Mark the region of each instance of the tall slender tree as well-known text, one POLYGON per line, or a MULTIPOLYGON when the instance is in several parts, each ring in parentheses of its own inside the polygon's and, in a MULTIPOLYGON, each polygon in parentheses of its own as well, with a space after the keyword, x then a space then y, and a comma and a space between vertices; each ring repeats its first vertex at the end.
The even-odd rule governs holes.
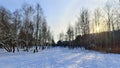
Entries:
POLYGON ((23 17, 23 22, 25 33, 25 41, 26 45, 25 43, 26 47, 26 51, 28 51, 30 39, 32 36, 33 32, 33 24, 32 20, 31 20, 33 16, 34 10, 32 6, 27 4, 24 4, 23 7, 23 13, 24 19, 23 17), (29 37, 30 35, 31 37, 29 37))

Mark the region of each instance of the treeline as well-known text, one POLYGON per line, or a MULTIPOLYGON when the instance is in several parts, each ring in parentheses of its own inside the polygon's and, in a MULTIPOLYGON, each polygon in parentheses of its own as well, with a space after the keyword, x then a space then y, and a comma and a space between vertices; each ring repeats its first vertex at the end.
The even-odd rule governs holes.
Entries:
POLYGON ((120 26, 120 4, 119 0, 117 1, 107 1, 105 6, 101 8, 97 8, 93 11, 89 11, 88 9, 82 8, 79 15, 78 19, 75 24, 74 26, 69 25, 67 30, 66 33, 60 33, 59 38, 58 45, 61 46, 66 46, 70 48, 81 47, 83 47, 87 49, 92 49, 101 51, 110 52, 115 52, 120 53, 119 49, 117 49, 120 44, 118 43, 120 42, 118 38, 120 38, 120 32, 119 34, 120 26), (114 50, 113 48, 114 46, 114 50))
POLYGON ((4 7, 2 6, 0 6, 0 47, 4 48, 6 51, 11 52, 15 52, 15 50, 19 51, 20 48, 24 49, 26 51, 30 51, 28 50, 32 47, 34 47, 34 52, 38 52, 38 51, 39 48, 43 49, 47 46, 49 46, 54 44, 54 41, 53 36, 50 30, 50 28, 47 24, 47 22, 44 15, 41 7, 40 4, 36 4, 35 6, 29 4, 25 4, 20 8, 22 9, 17 9, 13 12, 12 12, 4 7))

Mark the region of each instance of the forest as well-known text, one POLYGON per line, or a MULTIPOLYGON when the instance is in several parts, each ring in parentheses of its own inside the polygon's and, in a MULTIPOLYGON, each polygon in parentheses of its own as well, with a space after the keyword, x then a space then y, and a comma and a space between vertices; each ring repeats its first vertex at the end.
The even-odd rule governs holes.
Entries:
POLYGON ((120 68, 120 0, 0 0, 0 68, 120 68))
POLYGON ((0 47, 5 49, 8 52, 12 52, 14 53, 17 48, 17 51, 19 51, 19 49, 23 49, 28 52, 31 47, 34 47, 34 52, 38 52, 39 47, 40 48, 44 49, 48 44, 49 46, 55 44, 54 41, 53 36, 50 30, 50 28, 47 24, 47 23, 46 19, 44 15, 41 7, 40 4, 36 4, 36 6, 33 6, 29 4, 22 4, 24 5, 20 8, 22 9, 17 9, 13 12, 9 12, 11 11, 2 6, 0 6, 0 47))
POLYGON ((65 47, 69 47, 71 49, 80 47, 80 48, 82 47, 86 49, 99 51, 101 52, 116 53, 120 53, 120 3, 118 2, 109 2, 111 1, 105 3, 104 7, 99 7, 93 10, 94 11, 89 11, 88 9, 84 8, 81 9, 79 15, 79 16, 76 21, 74 26, 69 24, 66 33, 61 32, 59 35, 59 41, 57 42, 58 46, 62 46, 61 45, 65 47))
POLYGON ((106 3, 103 7, 99 7, 91 11, 89 9, 85 8, 81 8, 80 12, 78 15, 77 20, 74 25, 69 24, 67 28, 66 26, 67 30, 66 33, 61 32, 59 35, 59 39, 57 43, 55 43, 54 38, 54 36, 50 29, 50 27, 47 23, 46 17, 45 17, 41 6, 39 5, 41 4, 35 4, 37 5, 33 6, 29 4, 23 4, 21 8, 22 9, 17 9, 13 12, 12 12, 4 7, 2 6, 0 6, 0 47, 5 49, 8 52, 12 52, 19 51, 19 49, 25 49, 23 50, 29 52, 30 48, 34 48, 33 53, 38 52, 39 49, 43 49, 42 50, 46 48, 53 47, 57 46, 68 47, 71 49, 76 48, 83 47, 86 49, 95 50, 103 52, 105 52, 120 53, 120 11, 120 3, 118 2, 106 2, 106 3))

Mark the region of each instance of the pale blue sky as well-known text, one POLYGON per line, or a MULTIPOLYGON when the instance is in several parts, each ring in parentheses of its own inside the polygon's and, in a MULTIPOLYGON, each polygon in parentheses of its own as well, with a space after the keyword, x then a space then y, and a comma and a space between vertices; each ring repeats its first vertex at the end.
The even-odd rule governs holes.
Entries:
POLYGON ((61 32, 65 32, 69 23, 74 24, 77 19, 77 17, 79 13, 81 8, 83 7, 87 8, 91 10, 99 6, 103 6, 105 4, 106 0, 0 0, 0 6, 3 6, 9 9, 9 10, 14 11, 16 9, 22 8, 20 7, 25 3, 26 3, 34 5, 37 3, 40 3, 42 8, 43 8, 44 14, 46 17, 48 24, 51 28, 52 33, 53 32, 55 40, 59 39, 58 38, 59 33, 61 32))

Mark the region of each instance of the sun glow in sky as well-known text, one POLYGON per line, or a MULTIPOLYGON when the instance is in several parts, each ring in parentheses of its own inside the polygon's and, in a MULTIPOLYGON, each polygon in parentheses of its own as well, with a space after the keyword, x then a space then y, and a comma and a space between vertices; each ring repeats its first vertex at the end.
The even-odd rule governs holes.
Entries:
MULTIPOLYGON (((12 11, 14 11, 16 9, 22 8, 21 7, 24 3, 28 3, 34 5, 37 3, 40 3, 42 8, 43 8, 44 14, 46 17, 48 24, 51 28, 52 31, 54 35, 55 41, 59 40, 58 39, 58 36, 60 32, 66 32, 66 30, 68 26, 69 23, 73 24, 71 25, 75 24, 75 21, 77 21, 77 17, 79 16, 80 9, 84 7, 89 9, 92 10, 97 7, 102 6, 105 4, 106 0, 0 0, 0 6, 3 6, 7 8, 12 11)), ((100 28, 97 28, 97 30, 100 30, 100 28)))
POLYGON ((99 34, 100 31, 100 28, 98 27, 97 26, 96 30, 99 34))

